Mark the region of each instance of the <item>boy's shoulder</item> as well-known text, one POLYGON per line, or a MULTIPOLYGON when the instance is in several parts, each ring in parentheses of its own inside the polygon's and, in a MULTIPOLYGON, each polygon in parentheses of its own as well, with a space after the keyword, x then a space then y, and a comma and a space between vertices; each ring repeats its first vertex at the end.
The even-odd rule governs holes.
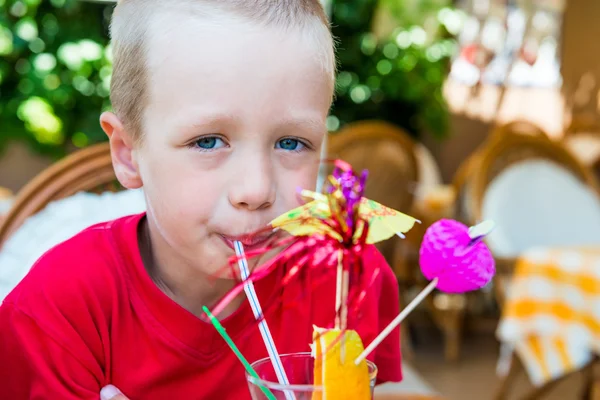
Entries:
POLYGON ((134 251, 133 244, 137 245, 137 224, 143 214, 124 217, 90 226, 71 238, 55 246, 42 255, 27 274, 6 298, 5 302, 14 304, 21 308, 44 301, 66 303, 78 302, 89 303, 92 297, 96 300, 108 299, 111 291, 124 272, 120 266, 127 262, 125 250, 134 251))

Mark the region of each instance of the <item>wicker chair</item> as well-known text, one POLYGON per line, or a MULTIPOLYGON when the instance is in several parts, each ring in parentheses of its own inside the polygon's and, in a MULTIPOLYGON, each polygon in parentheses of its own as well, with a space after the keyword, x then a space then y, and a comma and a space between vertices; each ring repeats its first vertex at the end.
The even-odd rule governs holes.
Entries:
POLYGON ((504 124, 498 125, 492 129, 491 134, 494 137, 500 137, 506 134, 516 134, 520 135, 529 136, 548 137, 548 134, 540 127, 526 120, 518 119, 504 124))
POLYGON ((0 248, 12 233, 20 227, 26 219, 40 211, 53 201, 68 197, 80 191, 85 191, 97 193, 107 191, 118 191, 123 189, 116 179, 111 159, 109 143, 101 143, 78 151, 57 162, 42 172, 25 186, 22 190, 18 192, 11 208, 0 225, 0 248))
POLYGON ((532 123, 524 120, 516 120, 511 122, 493 127, 487 139, 467 158, 462 162, 454 176, 452 182, 457 198, 455 205, 455 218, 467 224, 471 224, 476 222, 475 215, 470 214, 471 203, 473 199, 470 193, 471 185, 470 187, 471 179, 479 168, 482 158, 482 152, 498 140, 503 140, 507 135, 512 136, 523 136, 536 137, 545 139, 549 136, 543 129, 532 123))
MULTIPOLYGON (((483 200, 489 184, 505 169, 518 162, 530 159, 543 159, 551 161, 567 169, 587 185, 598 191, 598 183, 590 171, 565 149, 559 144, 547 138, 514 134, 505 134, 504 136, 493 141, 482 151, 477 169, 472 179, 475 217, 478 221, 482 218, 483 200)), ((496 259, 499 266, 499 272, 511 272, 515 259, 496 259)))
MULTIPOLYGON (((583 183, 594 190, 598 190, 598 183, 589 169, 584 166, 572 155, 558 143, 544 137, 513 134, 506 134, 487 145, 481 152, 478 167, 472 178, 472 194, 474 198, 475 216, 478 220, 484 218, 483 211, 484 197, 492 181, 506 169, 519 162, 531 160, 545 160, 553 163, 568 171, 583 183)), ((501 309, 505 298, 505 294, 517 259, 495 256, 497 265, 497 275, 494 281, 494 287, 497 301, 501 309)), ((511 367, 509 372, 502 382, 500 388, 494 397, 497 399, 505 399, 515 378, 521 369, 520 363, 517 357, 513 356, 511 367)), ((553 388, 558 381, 554 381, 539 388, 536 388, 522 398, 534 400, 538 398, 553 388)))

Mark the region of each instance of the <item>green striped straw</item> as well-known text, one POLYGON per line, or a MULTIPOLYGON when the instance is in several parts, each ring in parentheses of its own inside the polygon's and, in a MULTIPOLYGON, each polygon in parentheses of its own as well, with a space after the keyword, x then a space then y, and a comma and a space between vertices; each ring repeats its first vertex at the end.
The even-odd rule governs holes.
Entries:
MULTIPOLYGON (((206 314, 210 320, 213 325, 226 342, 236 355, 245 368, 248 374, 254 378, 258 381, 261 380, 256 372, 245 358, 227 333, 225 329, 218 320, 210 311, 206 306, 203 306, 203 310, 206 314)), ((276 398, 273 394, 268 388, 264 386, 259 384, 260 388, 269 400, 276 400, 276 398)))

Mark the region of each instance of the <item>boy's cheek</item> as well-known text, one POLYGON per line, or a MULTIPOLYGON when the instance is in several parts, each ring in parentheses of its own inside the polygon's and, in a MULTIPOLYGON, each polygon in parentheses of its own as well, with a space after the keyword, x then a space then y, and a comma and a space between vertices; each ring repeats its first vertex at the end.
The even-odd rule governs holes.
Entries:
POLYGON ((201 180, 186 180, 176 175, 167 173, 162 177, 150 176, 147 182, 144 186, 144 190, 147 197, 147 201, 151 206, 159 218, 171 220, 176 227, 178 225, 185 226, 191 223, 206 222, 215 210, 217 189, 208 184, 203 184, 201 180))
POLYGON ((306 200, 300 195, 299 191, 304 190, 315 191, 317 183, 317 178, 318 174, 315 172, 299 178, 295 180, 287 180, 283 186, 280 186, 278 197, 283 198, 286 204, 286 211, 292 208, 305 204, 306 200))

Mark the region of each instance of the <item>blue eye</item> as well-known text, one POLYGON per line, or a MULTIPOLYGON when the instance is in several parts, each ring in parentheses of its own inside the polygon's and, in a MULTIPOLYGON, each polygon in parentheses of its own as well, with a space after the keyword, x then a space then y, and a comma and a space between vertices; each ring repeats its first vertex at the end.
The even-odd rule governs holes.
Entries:
POLYGON ((298 151, 302 150, 305 146, 302 142, 297 139, 289 138, 286 138, 279 140, 276 145, 276 148, 288 151, 298 151))
POLYGON ((211 150, 220 148, 224 147, 225 143, 221 138, 213 136, 209 136, 200 138, 194 142, 194 146, 202 150, 211 150))

